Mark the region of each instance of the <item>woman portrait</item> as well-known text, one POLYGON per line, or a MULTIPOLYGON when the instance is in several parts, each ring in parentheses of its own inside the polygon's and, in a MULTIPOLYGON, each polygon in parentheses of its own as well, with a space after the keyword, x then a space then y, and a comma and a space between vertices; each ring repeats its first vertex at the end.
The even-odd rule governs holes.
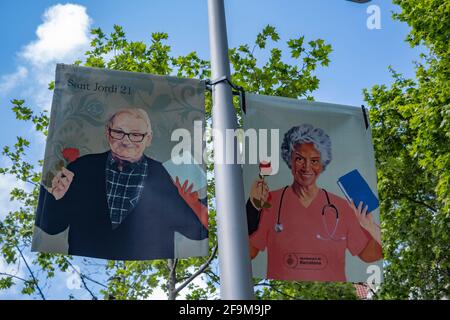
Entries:
POLYGON ((292 175, 292 179, 287 186, 271 191, 263 178, 253 182, 247 204, 247 216, 250 239, 250 254, 252 259, 256 257, 260 251, 267 250, 267 278, 283 280, 328 281, 346 281, 345 266, 346 250, 363 261, 368 263, 380 260, 382 256, 380 228, 373 220, 373 214, 368 212, 368 206, 361 202, 356 205, 351 201, 330 192, 318 185, 317 180, 325 172, 332 159, 332 148, 331 139, 325 131, 310 124, 303 124, 293 127, 285 133, 281 146, 281 155, 292 175))

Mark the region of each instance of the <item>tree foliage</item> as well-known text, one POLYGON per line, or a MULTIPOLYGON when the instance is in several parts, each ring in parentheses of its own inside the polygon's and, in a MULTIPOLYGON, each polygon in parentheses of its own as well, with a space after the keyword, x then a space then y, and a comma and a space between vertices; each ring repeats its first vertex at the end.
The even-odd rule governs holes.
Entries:
MULTIPOLYGON (((190 289, 186 297, 190 299, 218 298, 219 279, 217 270, 214 198, 214 178, 208 180, 208 191, 210 222, 209 226, 211 254, 209 258, 174 259, 139 262, 109 261, 95 267, 103 272, 97 278, 89 273, 93 263, 84 258, 86 264, 80 273, 83 288, 95 299, 101 295, 107 299, 137 299, 150 297, 155 288, 161 287, 173 300, 186 285, 190 289), (206 284, 202 289, 190 280, 200 274, 206 284)), ((233 71, 231 80, 248 92, 285 96, 294 98, 305 97, 312 100, 311 93, 319 87, 319 81, 313 73, 318 66, 328 66, 331 47, 320 39, 304 43, 304 37, 288 40, 286 44, 291 54, 286 63, 281 49, 277 48, 280 38, 274 26, 266 26, 257 36, 254 45, 244 44, 230 50, 230 59, 233 71)), ((9 263, 22 262, 28 265, 26 278, 20 278, 13 274, 0 275, 0 289, 7 289, 21 282, 24 294, 45 298, 45 287, 54 277, 56 272, 73 269, 72 257, 39 253, 28 257, 22 254, 31 244, 34 214, 37 203, 42 162, 35 165, 29 162, 26 151, 30 144, 24 137, 18 137, 14 147, 5 146, 2 154, 12 162, 11 166, 0 169, 0 174, 9 174, 29 184, 30 188, 12 190, 10 198, 20 204, 20 209, 9 213, 0 226, 1 256, 9 263)), ((210 63, 192 52, 184 56, 172 57, 167 33, 152 33, 149 44, 139 41, 128 41, 122 27, 116 25, 108 36, 99 28, 92 29, 91 49, 87 51, 84 61, 76 61, 78 65, 119 70, 204 79, 210 77, 210 63)), ((288 298, 355 298, 352 286, 345 284, 310 284, 261 281, 256 283, 258 297, 274 299, 288 298)), ((12 100, 12 109, 18 120, 32 122, 36 130, 46 135, 49 119, 45 112, 37 113, 22 100, 12 100)), ((211 97, 208 93, 206 99, 207 123, 211 117, 211 97)), ((213 167, 209 163, 207 170, 212 173, 213 167)), ((53 82, 48 89, 55 88, 53 82)))
POLYGON ((384 250, 386 261, 385 281, 379 293, 379 298, 418 298, 437 299, 449 296, 450 288, 450 83, 450 2, 437 0, 416 1, 412 0, 394 0, 403 10, 393 16, 398 20, 407 22, 412 28, 406 40, 413 46, 423 45, 428 49, 426 54, 421 54, 421 61, 415 63, 416 79, 407 79, 390 68, 393 79, 391 86, 375 85, 369 90, 364 91, 366 101, 371 108, 370 112, 378 171, 378 188, 380 193, 384 250))

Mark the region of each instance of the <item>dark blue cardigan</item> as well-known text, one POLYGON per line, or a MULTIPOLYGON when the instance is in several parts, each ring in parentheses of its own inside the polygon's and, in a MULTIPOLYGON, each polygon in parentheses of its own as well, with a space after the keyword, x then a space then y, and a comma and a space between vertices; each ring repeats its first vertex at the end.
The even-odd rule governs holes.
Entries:
POLYGON ((176 231, 193 240, 201 240, 206 238, 208 233, 195 214, 182 198, 172 181, 170 176, 161 163, 147 157, 148 169, 143 192, 137 205, 116 230, 112 230, 106 196, 106 184, 105 169, 108 153, 86 155, 69 164, 67 168, 75 174, 68 191, 62 199, 57 200, 41 186, 36 219, 36 225, 46 232, 53 235, 61 232, 69 226, 69 254, 116 260, 134 260, 165 259, 174 257, 174 232, 176 231))

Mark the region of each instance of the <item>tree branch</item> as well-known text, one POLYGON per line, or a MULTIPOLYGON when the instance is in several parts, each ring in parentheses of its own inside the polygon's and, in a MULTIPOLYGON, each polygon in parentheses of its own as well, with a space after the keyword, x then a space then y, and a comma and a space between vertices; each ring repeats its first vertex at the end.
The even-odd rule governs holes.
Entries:
POLYGON ((2 272, 0 272, 0 276, 4 276, 9 277, 25 282, 27 281, 26 279, 19 277, 15 275, 10 274, 2 272))
POLYGON ((411 196, 401 193, 397 193, 399 197, 402 197, 410 201, 420 205, 424 206, 429 209, 435 213, 438 212, 436 211, 438 210, 424 202, 415 199, 410 197, 411 196))
POLYGON ((278 289, 277 290, 277 286, 272 284, 269 282, 262 282, 264 283, 259 283, 254 286, 264 286, 269 287, 278 293, 284 296, 294 300, 298 300, 298 298, 285 293, 278 289))
POLYGON ((175 290, 175 294, 177 294, 182 290, 192 281, 199 275, 204 272, 204 271, 209 265, 216 255, 218 247, 216 244, 211 255, 205 263, 193 274, 184 282, 177 288, 175 290))
MULTIPOLYGON (((104 288, 108 288, 107 285, 104 284, 99 282, 100 281, 95 280, 88 276, 82 273, 79 273, 80 277, 92 282, 104 288)), ((65 257, 64 256, 64 260, 73 268, 73 264, 65 257)), ((75 268, 74 270, 76 270, 75 268)))
POLYGON ((36 278, 27 261, 19 247, 16 244, 16 248, 19 252, 21 257, 24 262, 29 273, 33 281, 34 286, 35 286, 38 291, 39 294, 43 300, 47 300, 46 299, 40 287, 36 278))
POLYGON ((25 182, 29 183, 35 186, 36 187, 40 186, 39 185, 39 184, 27 179, 25 182))
POLYGON ((89 288, 86 283, 84 274, 83 274, 76 269, 70 261, 66 258, 65 259, 67 262, 78 275, 80 278, 82 282, 83 286, 88 292, 91 296, 93 300, 98 300, 98 299, 94 294, 89 288))
POLYGON ((171 300, 175 300, 177 295, 176 284, 177 279, 176 278, 176 268, 178 261, 178 259, 169 259, 168 262, 169 273, 168 284, 168 299, 171 300))
POLYGON ((205 273, 211 278, 213 282, 219 285, 220 285, 220 280, 218 276, 212 271, 210 271, 206 270, 205 273))

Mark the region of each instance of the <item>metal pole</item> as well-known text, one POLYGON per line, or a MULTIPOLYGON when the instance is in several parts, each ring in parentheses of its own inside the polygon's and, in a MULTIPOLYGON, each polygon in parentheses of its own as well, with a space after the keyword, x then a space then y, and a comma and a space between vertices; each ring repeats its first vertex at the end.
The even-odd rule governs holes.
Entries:
MULTIPOLYGON (((232 102, 232 94, 230 86, 225 82, 220 82, 213 86, 213 104, 212 115, 215 158, 215 186, 219 258, 221 285, 221 299, 253 299, 254 297, 249 253, 248 236, 243 185, 242 170, 240 165, 236 161, 232 164, 224 164, 223 158, 226 153, 226 129, 237 129, 237 118, 232 102)), ((224 4, 224 0, 208 0, 208 11, 212 80, 225 76, 230 80, 230 73, 224 4)), ((234 138, 233 145, 235 160, 237 153, 237 142, 234 138)))

